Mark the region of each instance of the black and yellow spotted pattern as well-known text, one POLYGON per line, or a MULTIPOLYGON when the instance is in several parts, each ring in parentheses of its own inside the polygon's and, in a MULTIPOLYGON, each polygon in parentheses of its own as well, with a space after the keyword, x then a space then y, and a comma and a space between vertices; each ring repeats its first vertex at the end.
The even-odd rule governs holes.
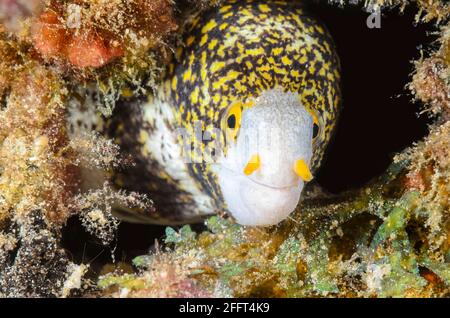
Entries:
MULTIPOLYGON (((184 127, 192 138, 199 124, 203 132, 222 127, 223 119, 229 110, 237 105, 243 109, 253 106, 253 100, 266 90, 280 87, 284 90, 298 93, 304 106, 309 109, 320 128, 314 144, 313 170, 318 168, 336 123, 340 101, 340 85, 339 62, 330 36, 322 25, 304 10, 301 1, 226 0, 221 6, 192 19, 185 27, 182 43, 176 51, 175 58, 168 68, 166 81, 156 98, 172 108, 176 120, 167 123, 171 128, 184 127)), ((121 146, 136 159, 137 164, 129 170, 116 175, 116 183, 129 189, 141 192, 148 192, 158 207, 160 222, 179 222, 192 220, 199 215, 192 192, 167 174, 164 166, 154 160, 156 154, 149 153, 145 145, 148 141, 157 142, 150 137, 155 129, 154 119, 145 119, 138 108, 142 101, 134 104, 126 103, 125 107, 119 107, 120 120, 110 126, 121 146)), ((208 154, 214 153, 216 143, 194 138, 191 145, 193 164, 186 164, 187 173, 202 192, 212 199, 216 210, 226 210, 216 177, 208 161, 208 154)), ((224 136, 212 133, 211 140, 220 140, 224 146, 224 136)))
MULTIPOLYGON (((286 91, 297 92, 301 97, 301 101, 312 113, 320 128, 319 136, 315 139, 315 150, 313 160, 313 170, 318 168, 336 123, 340 102, 340 77, 339 62, 333 46, 332 40, 326 29, 305 11, 300 1, 227 0, 221 7, 194 19, 187 25, 182 47, 176 51, 176 60, 170 65, 168 79, 165 89, 166 99, 177 108, 177 124, 184 127, 193 135, 195 123, 201 121, 203 131, 219 126, 224 112, 237 102, 244 106, 265 90, 281 87, 286 91)), ((217 187, 214 176, 209 170, 209 166, 203 163, 191 165, 192 173, 206 189, 211 189, 212 194, 217 193, 217 187)), ((211 150, 207 148, 214 143, 197 140, 193 141, 192 157, 200 163, 211 150)), ((213 134, 212 138, 224 138, 213 134)))

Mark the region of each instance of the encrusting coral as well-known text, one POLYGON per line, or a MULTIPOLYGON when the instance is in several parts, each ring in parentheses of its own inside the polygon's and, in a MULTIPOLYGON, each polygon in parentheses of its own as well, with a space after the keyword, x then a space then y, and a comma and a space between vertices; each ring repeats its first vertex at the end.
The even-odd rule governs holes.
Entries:
MULTIPOLYGON (((88 192, 81 191, 80 169, 100 168, 106 171, 130 162, 120 156, 120 149, 107 139, 88 130, 82 134, 72 134, 67 118, 71 107, 80 107, 91 90, 101 92, 95 98, 101 107, 82 111, 110 113, 116 99, 122 94, 133 94, 151 87, 158 77, 179 28, 174 4, 167 0, 100 1, 88 0, 36 2, 25 10, 17 10, 23 1, 2 1, 0 20, 4 26, 0 26, 0 296, 62 297, 91 294, 110 297, 199 297, 236 296, 305 297, 309 296, 366 297, 440 297, 450 296, 450 124, 449 87, 448 78, 450 59, 448 26, 442 28, 439 49, 427 58, 416 62, 416 69, 409 87, 435 120, 427 137, 398 155, 384 174, 361 189, 333 196, 311 189, 291 218, 272 228, 243 227, 223 217, 215 216, 206 221, 207 230, 198 234, 186 225, 178 231, 167 227, 163 247, 155 246, 155 252, 134 259, 135 271, 110 270, 107 265, 97 281, 84 278, 88 265, 74 263, 61 244, 61 232, 70 216, 77 216, 83 225, 106 246, 113 240, 119 222, 110 214, 113 204, 119 201, 131 207, 153 209, 150 199, 136 193, 115 192, 107 182, 88 192), (149 10, 136 10, 144 5, 149 10)), ((448 21, 448 4, 435 0, 417 2, 421 20, 448 21)), ((374 1, 370 3, 385 6, 406 4, 400 1, 374 1)), ((219 1, 194 1, 201 10, 219 1)))
MULTIPOLYGON (((74 34, 66 36, 65 26, 53 28, 53 24, 47 21, 45 27, 40 22, 53 14, 55 9, 70 5, 64 1, 41 2, 41 11, 37 11, 37 17, 22 21, 23 29, 19 32, 11 32, 2 26, 0 30, 0 218, 0 296, 68 296, 72 288, 80 288, 81 278, 73 275, 85 273, 80 267, 71 262, 67 254, 61 247, 61 230, 71 215, 78 215, 89 231, 95 234, 106 244, 113 240, 118 221, 110 215, 112 204, 117 201, 133 206, 151 209, 151 202, 139 194, 115 192, 106 183, 103 188, 86 193, 80 192, 80 164, 86 162, 106 170, 118 164, 117 149, 109 142, 93 134, 70 139, 67 118, 67 104, 71 97, 73 86, 83 85, 90 76, 101 78, 101 74, 90 70, 101 65, 89 65, 64 61, 65 56, 46 56, 49 51, 63 54, 48 45, 54 44, 59 48, 74 34), (64 32, 64 38, 57 38, 58 32, 64 32)), ((134 68, 126 68, 126 54, 117 68, 121 78, 136 75, 134 68)), ((154 41, 161 39, 164 33, 156 29, 154 37, 150 29, 137 40, 152 37, 154 41)), ((90 37, 89 32, 97 32, 92 29, 85 31, 78 29, 80 35, 90 37)), ((88 1, 73 1, 72 5, 89 5, 88 1)), ((173 12, 166 1, 161 1, 169 13, 173 12)), ((167 34, 174 28, 166 19, 167 34)), ((93 1, 92 4, 107 6, 106 2, 93 1)), ((142 65, 136 67, 148 68, 149 64, 142 65)), ((53 15, 52 21, 61 21, 53 15)), ((112 24, 119 24, 119 20, 113 20, 112 24)), ((158 18, 164 16, 158 10, 158 18)), ((107 41, 103 37, 97 41, 107 41)))
POLYGON ((70 214, 66 206, 74 192, 77 183, 71 159, 60 154, 68 142, 65 130, 64 108, 62 102, 65 91, 59 78, 33 60, 26 60, 26 48, 21 51, 24 55, 14 55, 17 42, 2 35, 1 42, 1 54, 8 65, 2 65, 3 77, 0 87, 3 97, 0 115, 0 203, 0 215, 1 233, 3 245, 1 261, 2 274, 0 278, 0 293, 9 296, 48 295, 57 293, 59 284, 63 282, 68 262, 64 251, 58 247, 58 236, 54 231, 62 226, 70 214), (15 251, 17 256, 11 258, 15 251))
POLYGON ((45 7, 33 25, 31 32, 35 47, 44 58, 66 61, 73 66, 79 68, 91 67, 98 68, 105 65, 115 58, 124 56, 130 53, 135 57, 141 52, 145 52, 150 48, 156 47, 163 39, 165 35, 176 29, 177 25, 173 18, 171 2, 167 0, 158 0, 154 1, 140 0, 124 1, 120 0, 110 1, 91 1, 87 0, 73 1, 55 1, 47 1, 45 7))

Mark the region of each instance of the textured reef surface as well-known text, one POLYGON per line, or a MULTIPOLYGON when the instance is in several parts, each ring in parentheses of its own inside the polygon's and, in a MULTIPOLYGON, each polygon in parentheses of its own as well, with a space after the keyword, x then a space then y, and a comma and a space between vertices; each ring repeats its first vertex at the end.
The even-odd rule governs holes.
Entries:
POLYGON ((450 4, 440 0, 410 2, 403 0, 373 0, 366 3, 367 10, 396 8, 399 12, 407 5, 417 6, 417 23, 432 22, 440 28, 440 36, 434 50, 415 63, 408 88, 433 120, 428 136, 396 155, 387 171, 362 188, 335 195, 324 193, 319 186, 311 187, 292 216, 277 226, 266 228, 243 227, 222 216, 214 216, 205 221, 207 230, 197 232, 187 225, 178 230, 168 227, 164 239, 154 245, 151 253, 135 258, 131 264, 120 262, 104 265, 100 275, 88 275, 90 264, 76 262, 62 246, 62 233, 70 217, 77 217, 89 233, 111 248, 120 221, 111 214, 113 203, 119 201, 126 206, 153 209, 151 199, 139 194, 114 190, 110 184, 104 183, 95 191, 82 192, 81 169, 100 168, 107 172, 129 163, 129 158, 122 158, 118 147, 111 141, 87 129, 84 134, 74 136, 68 114, 89 104, 95 109, 82 109, 81 113, 110 115, 118 96, 145 93, 157 82, 177 40, 183 21, 221 1, 199 0, 173 2, 169 0, 48 0, 36 1, 0 0, 0 296, 65 297, 77 296, 116 297, 376 297, 449 297, 450 290, 450 4))

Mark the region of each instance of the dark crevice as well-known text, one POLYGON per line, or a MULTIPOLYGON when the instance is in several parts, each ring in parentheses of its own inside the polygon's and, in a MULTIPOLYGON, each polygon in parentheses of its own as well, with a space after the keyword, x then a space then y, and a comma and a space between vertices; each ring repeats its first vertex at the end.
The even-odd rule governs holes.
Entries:
POLYGON ((414 25, 416 10, 413 6, 402 14, 395 9, 381 16, 381 28, 368 29, 365 21, 369 15, 357 7, 343 9, 322 4, 317 12, 326 25, 334 38, 341 61, 342 75, 343 109, 338 124, 337 130, 316 180, 328 190, 335 193, 364 185, 368 181, 384 172, 392 160, 394 154, 404 149, 427 134, 427 127, 430 121, 425 115, 418 117, 420 105, 412 103, 412 96, 406 87, 414 67, 412 61, 421 58, 419 47, 424 43, 431 43, 436 39, 427 32, 433 30, 432 26, 424 24, 414 25))

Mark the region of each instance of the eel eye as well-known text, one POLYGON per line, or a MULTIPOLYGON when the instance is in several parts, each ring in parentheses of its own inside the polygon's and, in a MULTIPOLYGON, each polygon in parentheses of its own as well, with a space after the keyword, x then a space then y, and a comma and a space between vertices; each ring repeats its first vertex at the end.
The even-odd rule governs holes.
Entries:
POLYGON ((317 137, 319 134, 320 128, 318 124, 319 123, 314 123, 313 126, 313 139, 317 138, 317 137))
POLYGON ((235 114, 232 114, 228 116, 227 122, 228 128, 233 129, 237 128, 236 127, 236 118, 235 114))
POLYGON ((239 130, 241 121, 242 105, 241 103, 236 103, 230 107, 223 121, 223 126, 221 127, 225 127, 226 137, 228 141, 235 140, 237 137, 239 130))
POLYGON ((321 133, 321 127, 318 115, 316 111, 312 109, 308 108, 307 109, 311 116, 313 121, 313 132, 312 137, 313 143, 315 143, 317 142, 317 138, 321 133))

